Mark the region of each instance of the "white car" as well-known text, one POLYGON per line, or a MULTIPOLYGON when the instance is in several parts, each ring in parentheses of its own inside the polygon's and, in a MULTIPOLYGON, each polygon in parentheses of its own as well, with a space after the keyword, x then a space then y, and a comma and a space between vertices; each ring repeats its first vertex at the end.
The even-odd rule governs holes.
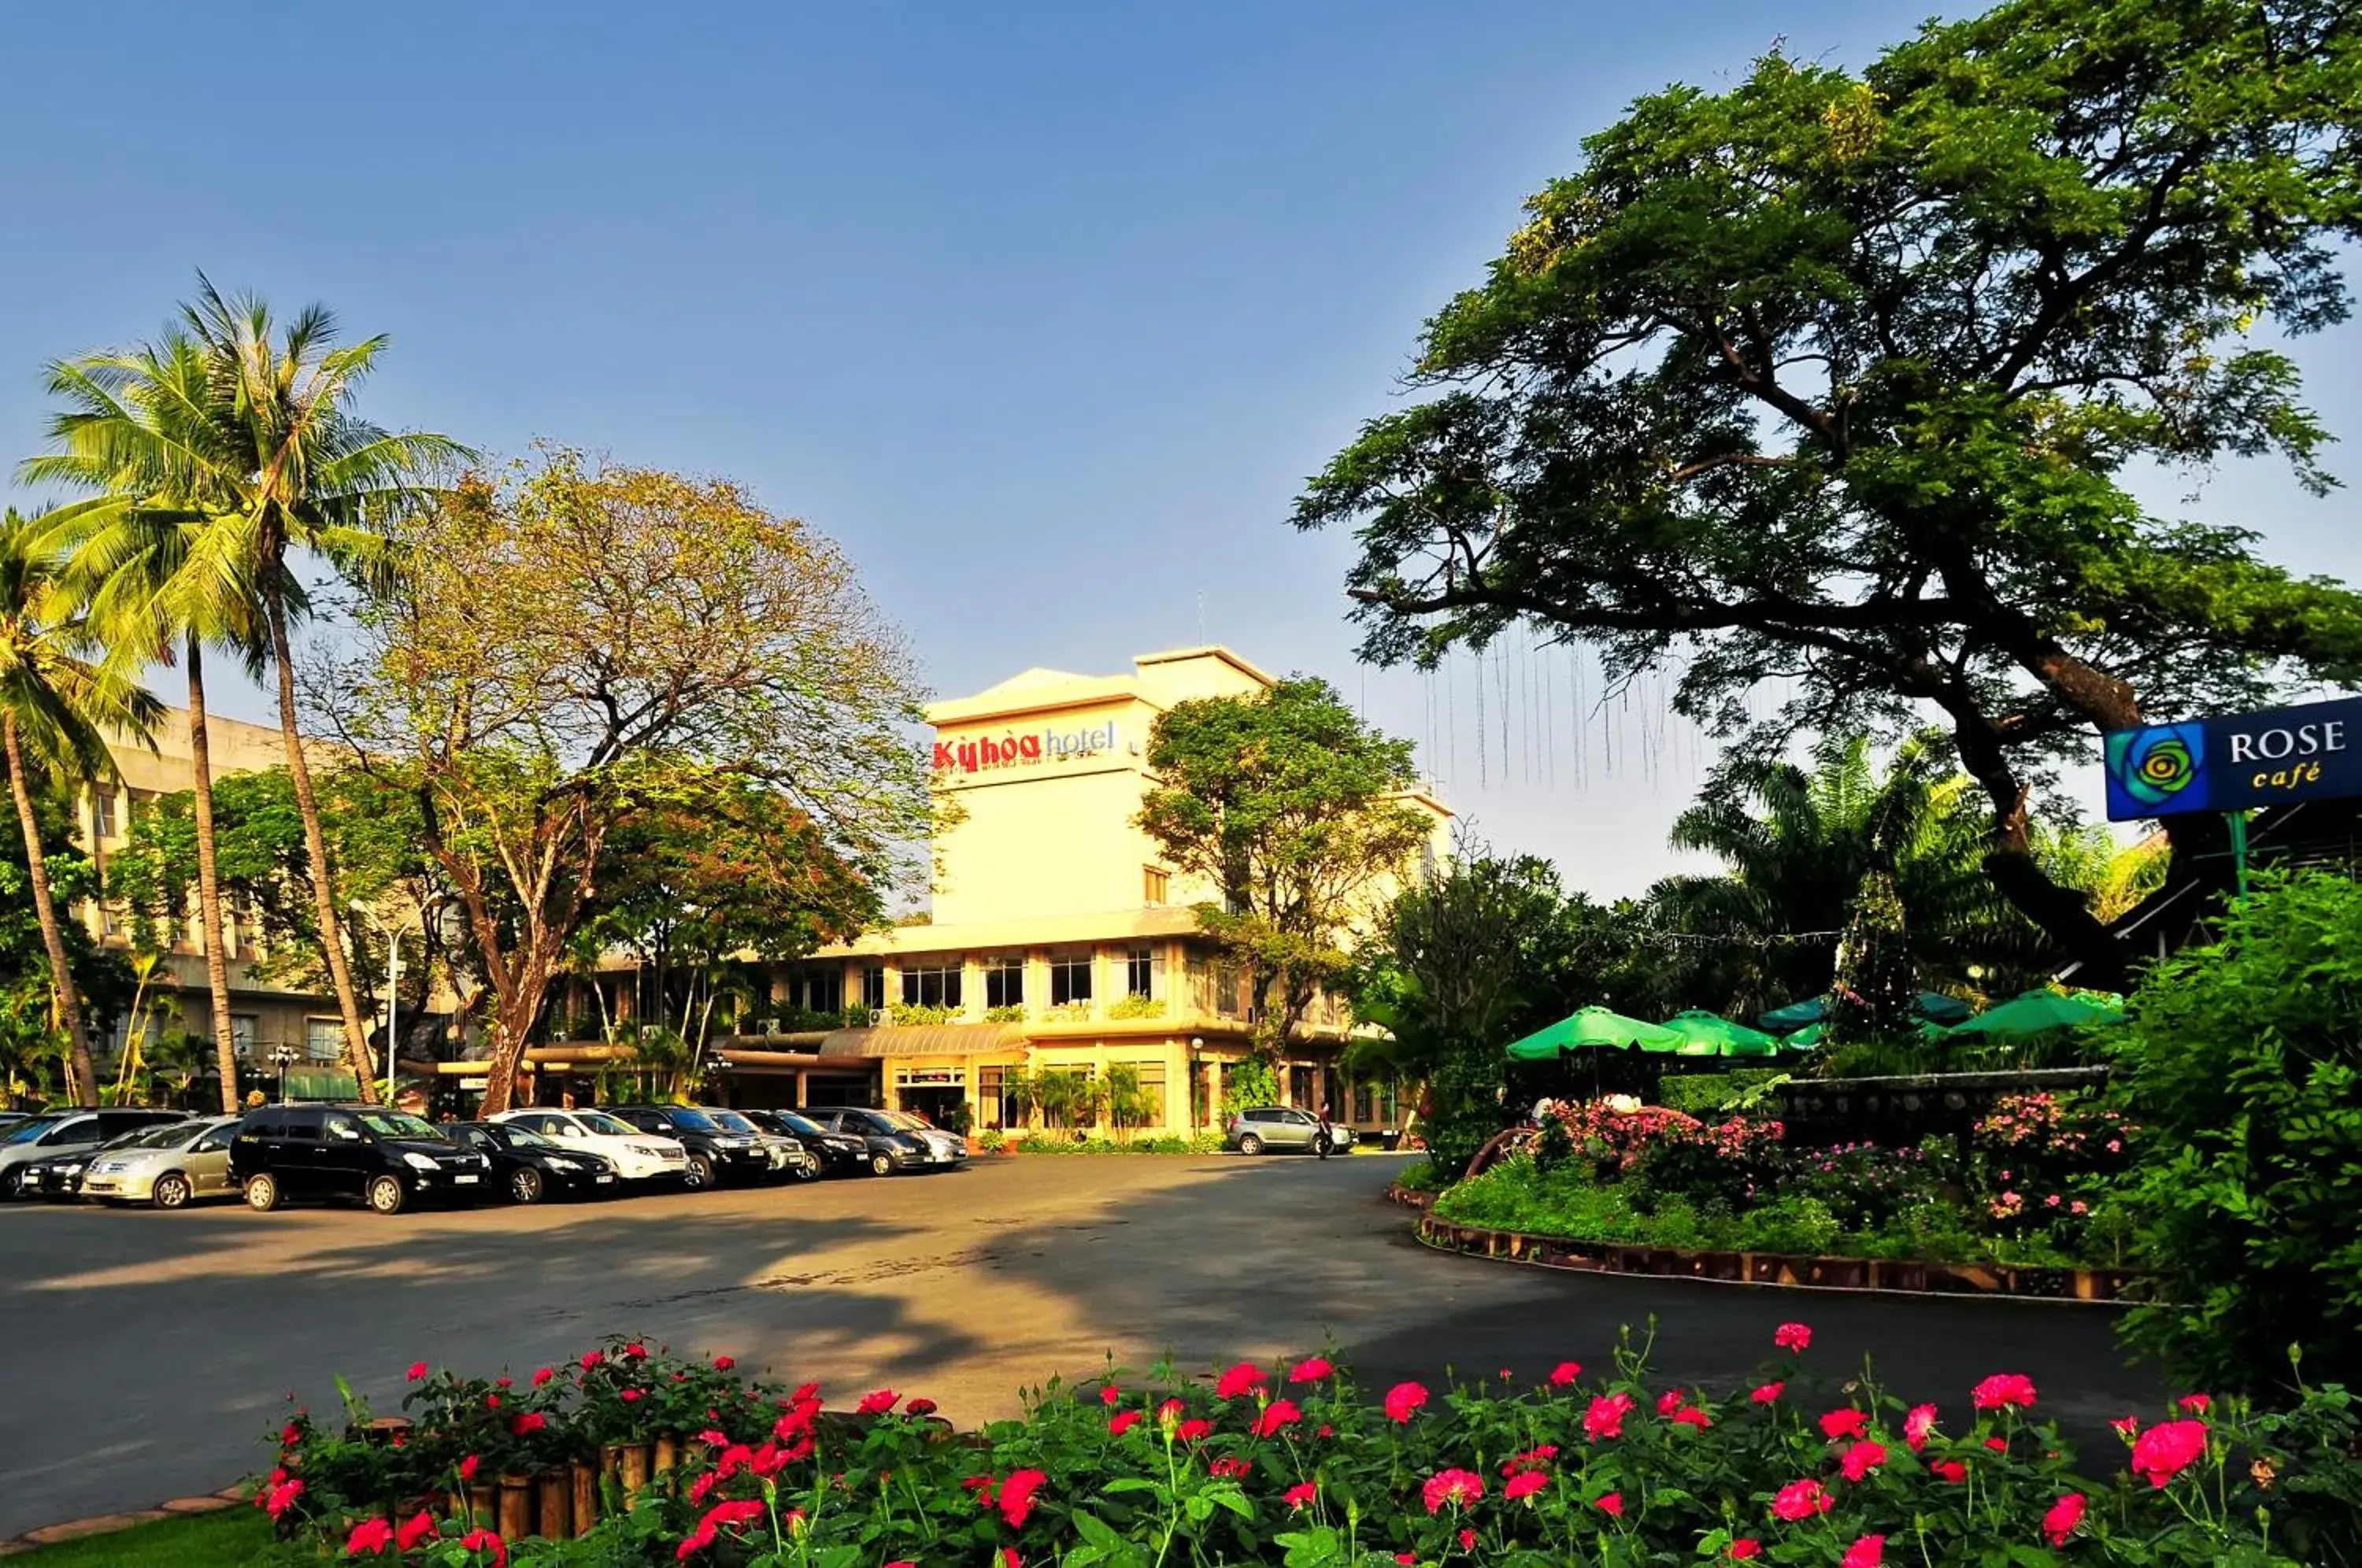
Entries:
POLYGON ((94 1154, 84 1172, 80 1190, 83 1197, 105 1202, 145 1202, 164 1209, 178 1209, 196 1198, 236 1196, 239 1190, 228 1174, 228 1144, 241 1118, 230 1117, 161 1125, 105 1145, 94 1154))
POLYGON ((618 1176, 625 1181, 682 1180, 689 1171, 688 1155, 681 1143, 671 1138, 646 1132, 600 1110, 532 1108, 505 1112, 487 1120, 524 1129, 568 1146, 603 1156, 615 1165, 618 1176))

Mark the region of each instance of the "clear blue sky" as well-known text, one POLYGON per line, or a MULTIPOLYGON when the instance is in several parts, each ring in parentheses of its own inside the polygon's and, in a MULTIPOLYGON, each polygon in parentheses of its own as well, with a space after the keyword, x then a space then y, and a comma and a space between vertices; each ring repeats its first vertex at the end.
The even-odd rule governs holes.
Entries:
MULTIPOLYGON (((1473 668, 1444 683, 1359 670, 1339 588, 1347 542, 1295 536, 1283 520, 1301 480, 1392 397, 1420 319, 1496 253, 1525 194, 1573 162, 1578 138, 1668 80, 1720 81, 1779 34, 1797 51, 1858 61, 1925 13, 1924 5, 1675 0, 1647 6, 1490 1, 1190 5, 630 5, 10 6, 0 11, 0 180, 11 236, 0 251, 0 457, 38 445, 40 360, 153 332, 203 267, 223 286, 336 304, 352 331, 392 333, 395 348, 366 405, 374 416, 510 452, 544 435, 641 463, 730 475, 844 541, 945 693, 966 693, 1032 664, 1103 672, 1203 632, 1275 669, 1326 673, 1383 723, 1428 743, 1450 799, 1503 846, 1549 853, 1595 892, 1636 891, 1670 865, 1662 833, 1704 767, 1694 737, 1661 736, 1650 700, 1589 724, 1579 773, 1568 666, 1550 665, 1551 723, 1540 722, 1543 665, 1512 658, 1506 729, 1494 671, 1480 782, 1473 668)), ((2361 577, 2342 501, 2307 502, 2272 473, 2218 477, 2198 510, 2262 527, 2295 564, 2361 577)), ((2353 333, 2306 348, 2332 427, 2354 434, 2353 333)))

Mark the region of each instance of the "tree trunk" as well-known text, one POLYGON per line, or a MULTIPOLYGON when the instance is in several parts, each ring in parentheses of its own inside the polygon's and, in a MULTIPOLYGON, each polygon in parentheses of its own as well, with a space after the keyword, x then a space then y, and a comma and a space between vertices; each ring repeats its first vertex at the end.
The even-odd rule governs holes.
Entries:
POLYGON ((2027 826, 2029 789, 2019 778, 1981 718, 1956 714, 1955 745, 1964 767, 1984 791, 1992 810, 1992 836, 1983 865, 1997 890, 2081 966, 2078 978, 2095 988, 2122 990, 2129 980, 2129 966, 2124 946, 2092 913, 2082 893, 2054 881, 2034 857, 2027 826))
POLYGON ((290 772, 303 821, 324 956, 330 973, 343 1021, 348 1059, 359 1081, 359 1095, 363 1103, 378 1104, 374 1067, 368 1043, 368 1027, 362 1019, 348 961, 320 812, 296 722, 297 709, 284 601, 274 583, 263 595, 278 680, 281 723, 290 772))
POLYGON ((68 1093, 80 1106, 95 1106, 98 1101, 95 1070, 51 892, 18 733, 13 715, 0 715, 0 745, 4 745, 11 788, 25 845, 28 879, 50 969, 57 1012, 69 1039, 68 1093))
POLYGON ((221 1078, 221 1108, 224 1114, 236 1114, 239 1109, 237 1061, 227 972, 218 870, 208 726, 200 643, 193 635, 187 640, 185 662, 189 708, 201 931, 209 988, 216 1067, 221 1078))

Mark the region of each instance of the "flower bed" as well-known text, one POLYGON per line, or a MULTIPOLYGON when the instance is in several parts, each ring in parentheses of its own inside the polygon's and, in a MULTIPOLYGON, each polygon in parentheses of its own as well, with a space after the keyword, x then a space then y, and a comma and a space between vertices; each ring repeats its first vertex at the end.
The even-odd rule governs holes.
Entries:
POLYGON ((933 1417, 929 1402, 879 1388, 834 1416, 812 1385, 789 1390, 739 1379, 727 1359, 680 1362, 624 1341, 517 1382, 469 1380, 413 1367, 412 1424, 389 1428, 357 1407, 335 1433, 300 1415, 280 1435, 279 1464, 257 1497, 288 1534, 304 1534, 342 1556, 450 1564, 714 1564, 721 1568, 915 1568, 921 1564, 1286 1564, 1290 1568, 1433 1563, 1611 1564, 1742 1560, 1840 1564, 2107 1562, 2176 1564, 2325 1562, 2356 1485, 2355 1409, 2342 1391, 2320 1390, 2281 1416, 2191 1396, 2152 1425, 2128 1414, 2120 1423, 2129 1459, 2107 1480, 2078 1468, 2025 1377, 1998 1373, 1948 1407, 1904 1407, 1852 1367, 1836 1390, 1814 1392, 1806 1327, 1787 1324, 1760 1377, 1725 1397, 1662 1384, 1627 1339, 1601 1376, 1567 1361, 1540 1384, 1433 1388, 1404 1382, 1370 1399, 1326 1359, 1232 1367, 1207 1385, 1179 1385, 1169 1369, 1076 1391, 1051 1386, 1021 1418, 960 1435, 933 1417), (541 1540, 552 1474, 588 1472, 597 1478, 593 1514, 561 1507, 558 1540, 541 1540), (617 1441, 671 1457, 636 1476, 626 1460, 598 1469, 617 1441))
POLYGON ((1734 1117, 1712 1123, 1661 1108, 1620 1109, 1606 1100, 1552 1104, 1528 1148, 1448 1188, 1433 1208, 1438 1220, 1593 1245, 1889 1260, 2028 1269, 2127 1271, 2129 1230, 2113 1190, 2136 1128, 2070 1095, 2035 1093, 2004 1098, 1962 1141, 1937 1137, 1906 1148, 1860 1142, 1800 1147, 1777 1120, 1734 1117))

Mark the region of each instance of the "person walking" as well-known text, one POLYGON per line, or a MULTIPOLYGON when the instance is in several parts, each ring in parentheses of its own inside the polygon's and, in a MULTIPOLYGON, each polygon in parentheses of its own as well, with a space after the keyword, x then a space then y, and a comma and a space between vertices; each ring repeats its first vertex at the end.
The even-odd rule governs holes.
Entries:
POLYGON ((1332 1128, 1330 1105, 1325 1099, 1319 1105, 1315 1147, 1318 1157, 1325 1161, 1331 1153, 1332 1128))

